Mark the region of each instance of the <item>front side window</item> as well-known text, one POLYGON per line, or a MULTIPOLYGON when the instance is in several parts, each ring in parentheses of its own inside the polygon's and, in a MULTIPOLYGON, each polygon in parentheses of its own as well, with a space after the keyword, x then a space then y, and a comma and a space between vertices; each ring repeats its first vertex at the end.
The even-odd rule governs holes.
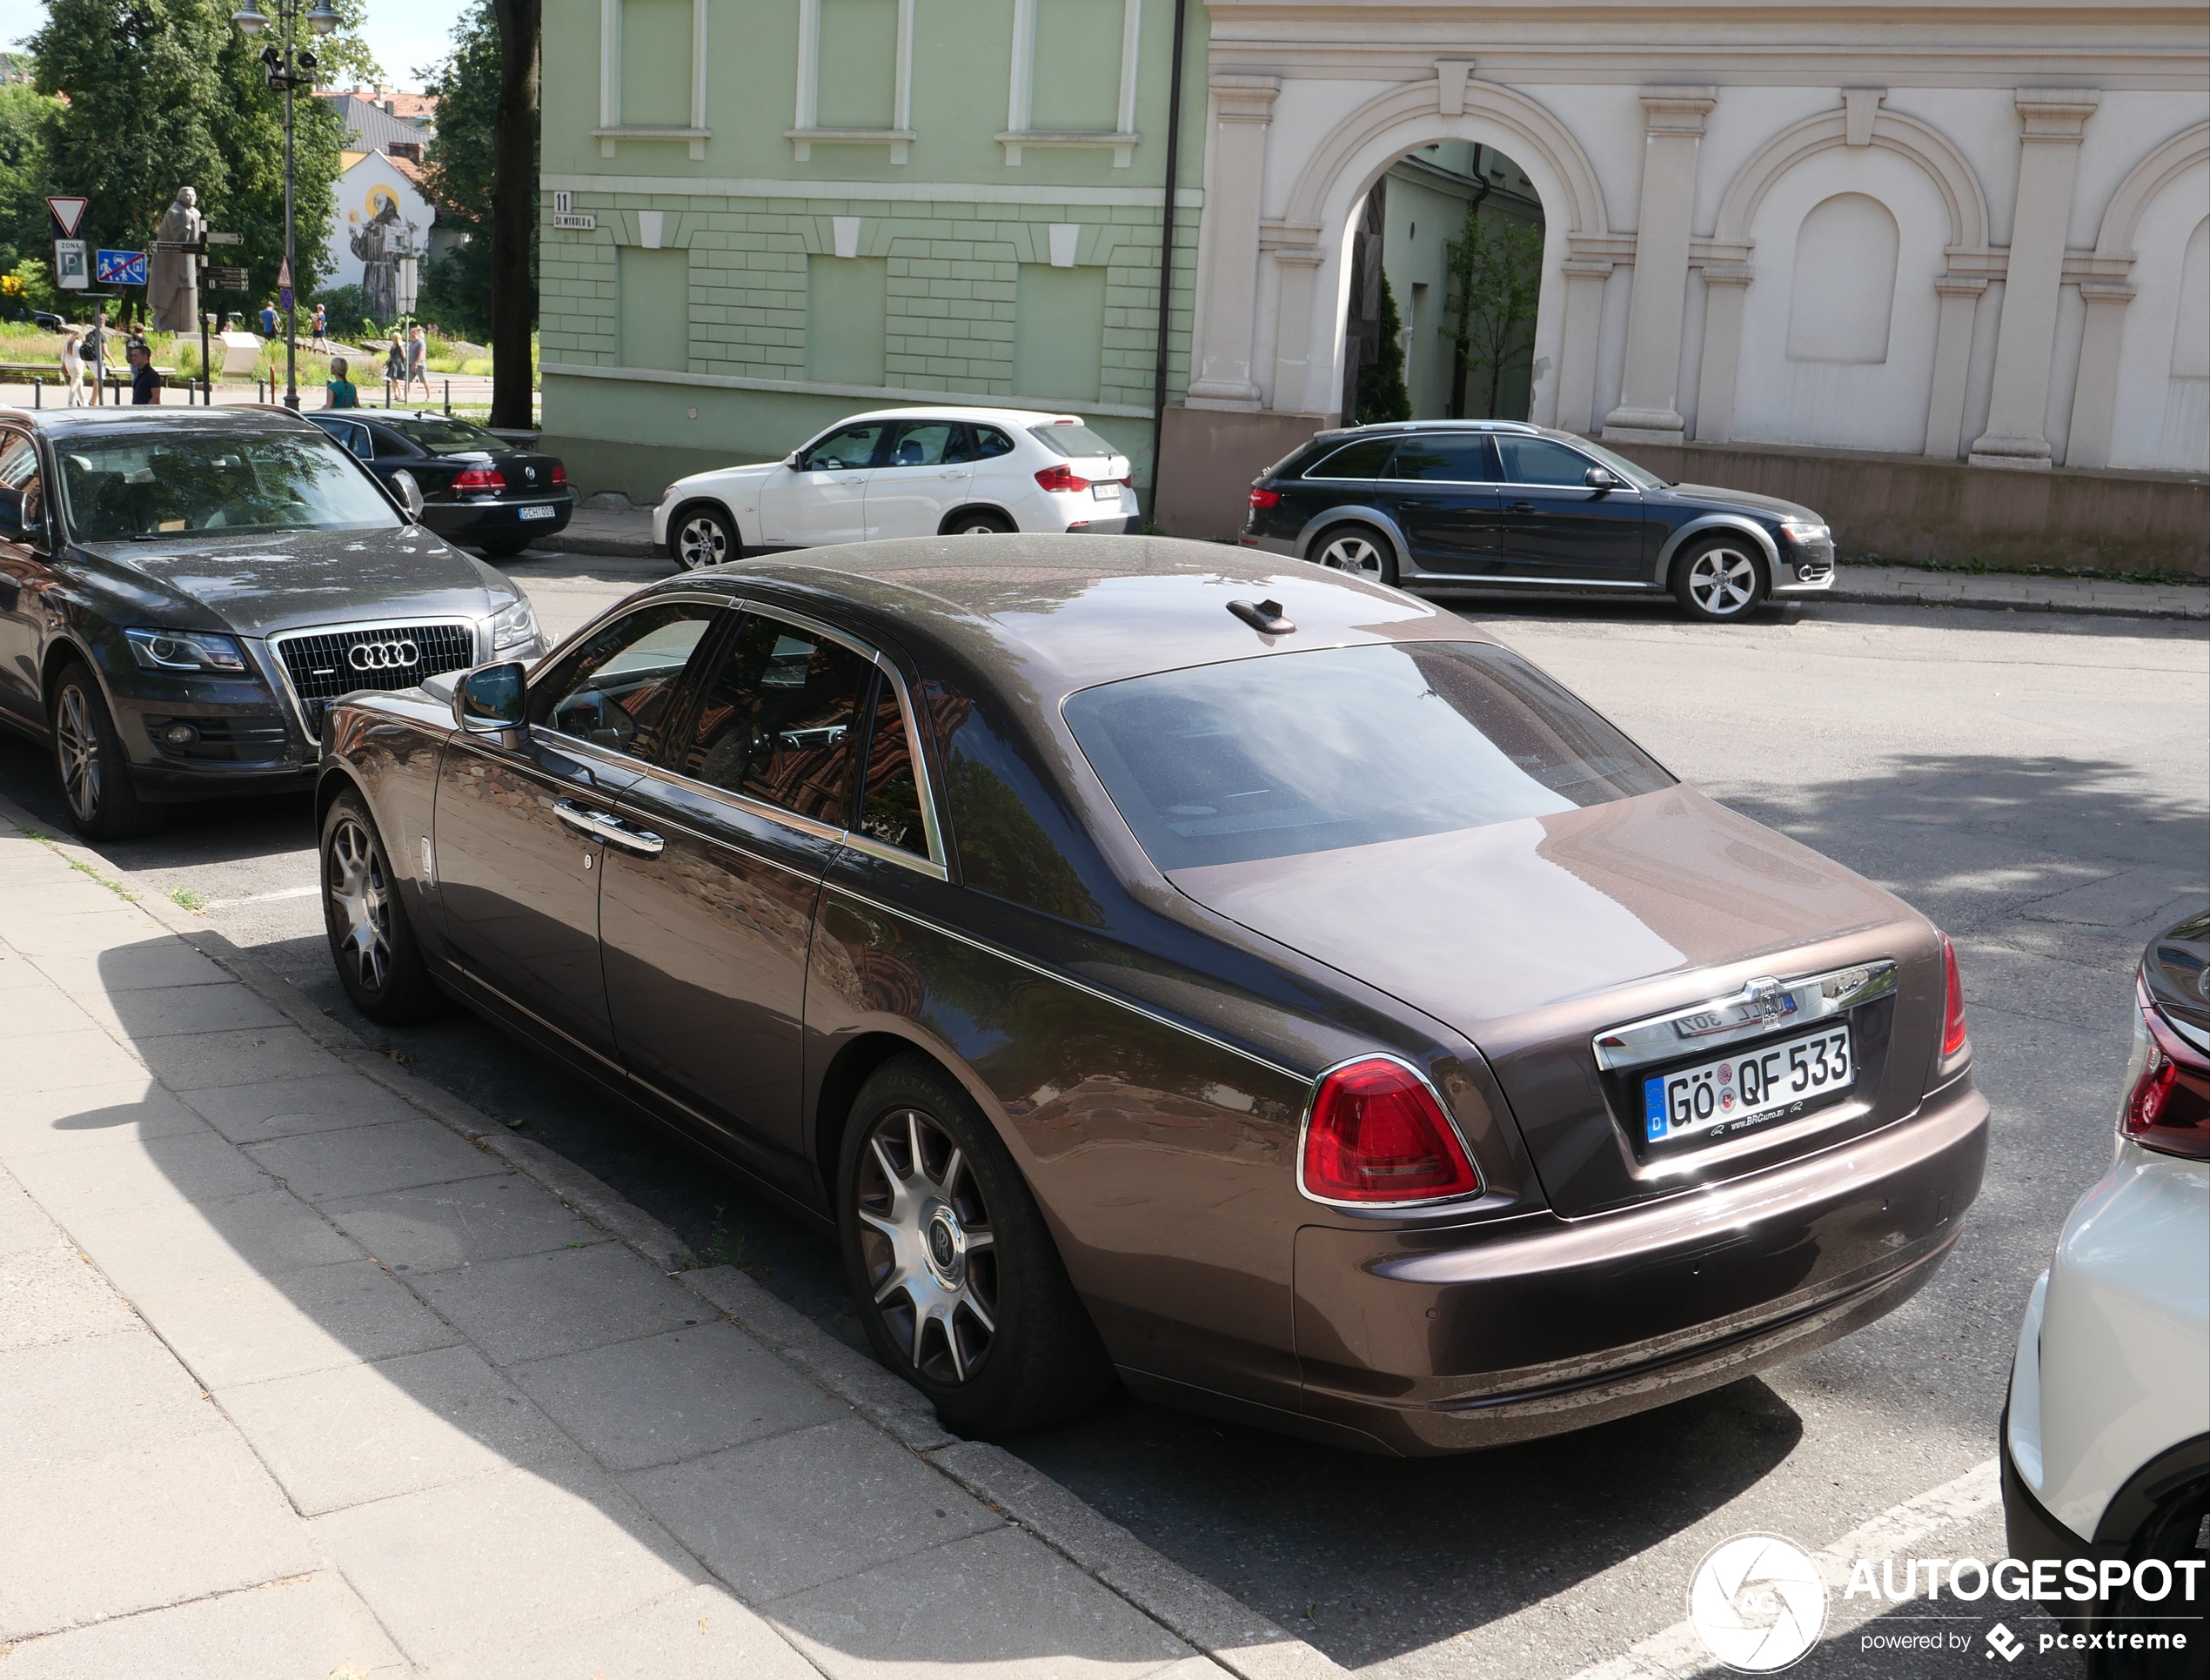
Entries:
POLYGON ((1081 692, 1065 701, 1064 716, 1123 818, 1161 871, 1308 853, 1483 827, 1607 802, 1671 786, 1671 778, 1604 720, 1517 654, 1489 644, 1416 641, 1262 657, 1132 679, 1081 692))
POLYGON ((1496 441, 1503 456, 1504 481, 1510 484, 1560 486, 1584 486, 1592 463, 1580 452, 1547 438, 1513 435, 1499 435, 1496 441))
POLYGON ((147 540, 174 535, 240 536, 308 530, 396 530, 402 521, 389 500, 332 438, 315 427, 268 434, 135 425, 110 432, 71 433, 57 453, 64 509, 72 534, 81 542, 147 540))
POLYGON ((1303 473, 1306 479, 1378 479, 1383 476, 1395 440, 1388 438, 1368 438, 1336 449, 1303 473))
POLYGON ((888 421, 874 421, 844 426, 811 446, 800 459, 800 471, 850 470, 874 465, 876 452, 891 428, 888 421))
POLYGON ((604 626, 532 685, 528 716, 532 725, 643 760, 657 758, 674 715, 683 674, 721 609, 711 604, 685 601, 650 605, 604 626))
POLYGON ((1447 435, 1407 438, 1397 443, 1390 468, 1391 476, 1398 479, 1491 484, 1497 477, 1487 438, 1477 435, 1447 435))
POLYGON ((873 662, 841 643, 767 614, 747 614, 707 685, 694 722, 673 766, 684 776, 841 830, 847 826, 857 746, 855 735, 874 674, 873 662))

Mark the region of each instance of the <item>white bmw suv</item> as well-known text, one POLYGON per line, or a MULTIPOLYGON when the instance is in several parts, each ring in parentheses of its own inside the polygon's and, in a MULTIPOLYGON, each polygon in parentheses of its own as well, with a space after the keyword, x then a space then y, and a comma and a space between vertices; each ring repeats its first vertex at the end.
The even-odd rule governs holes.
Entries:
POLYGON ((2204 1613, 2210 1593, 2210 914, 2185 920, 2151 942, 2137 975, 2133 1041, 2110 1169, 2070 1212, 2051 1268, 2033 1286, 2022 1328, 2001 1431, 2003 1489, 2009 1548, 2014 1557, 2055 1562, 2051 1610, 2088 1653, 2091 1677, 2200 1676, 2207 1671, 2204 1613))
POLYGON ((777 463, 733 466, 692 475, 672 484, 653 514, 653 538, 686 570, 740 557, 743 552, 910 536, 1028 532, 1120 534, 1136 523, 1137 509, 1128 458, 1074 415, 979 407, 885 410, 843 419, 777 463))

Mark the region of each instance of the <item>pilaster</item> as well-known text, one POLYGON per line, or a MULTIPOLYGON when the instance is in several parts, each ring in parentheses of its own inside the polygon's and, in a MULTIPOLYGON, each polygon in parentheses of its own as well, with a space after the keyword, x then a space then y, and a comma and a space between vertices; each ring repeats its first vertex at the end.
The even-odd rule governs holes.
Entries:
POLYGON ((2105 468, 2109 465, 2118 397, 2120 363, 2126 309, 2135 297, 2133 286, 2120 280, 2082 282, 2080 291, 2086 311, 2079 373, 2075 389, 2067 448, 2067 465, 2105 468))
POLYGON ((1701 442, 1723 442, 1729 439, 1735 399, 1742 324, 1746 294, 1754 273, 1747 264, 1706 264, 1703 271, 1705 291, 1705 323, 1698 388, 1697 439, 1701 442))
POLYGON ((1676 405, 1698 163, 1705 118, 1717 103, 1716 88, 1651 86, 1639 91, 1645 113, 1644 164, 1637 219, 1635 271, 1629 310, 1628 338, 1620 405, 1604 419, 1604 436, 1624 441, 1672 444, 1684 442, 1685 424, 1676 405))
POLYGON ((1565 280, 1565 319, 1560 338, 1557 403, 1555 424, 1560 429, 1586 436, 1594 430, 1593 400, 1604 289, 1616 264, 1610 260, 1589 257, 1570 257, 1560 266, 1565 280))
POLYGON ((2046 471, 2053 465, 2053 448, 2043 434, 2053 359, 2066 236, 2081 138, 2100 98, 2096 89, 2019 89, 2014 98, 2022 120, 2020 161, 1987 430, 1972 446, 1969 459, 1973 465, 2046 471))
POLYGON ((1937 330, 1923 452, 1926 457, 1953 461, 1959 457, 1975 315, 1989 283, 1979 276, 1946 274, 1935 280, 1938 305, 1937 330))
POLYGON ((1255 316, 1259 273, 1261 210, 1267 134, 1281 83, 1276 77, 1222 73, 1210 76, 1212 138, 1210 166, 1200 234, 1199 284, 1188 404, 1192 407, 1256 411, 1262 395, 1253 378, 1255 316))

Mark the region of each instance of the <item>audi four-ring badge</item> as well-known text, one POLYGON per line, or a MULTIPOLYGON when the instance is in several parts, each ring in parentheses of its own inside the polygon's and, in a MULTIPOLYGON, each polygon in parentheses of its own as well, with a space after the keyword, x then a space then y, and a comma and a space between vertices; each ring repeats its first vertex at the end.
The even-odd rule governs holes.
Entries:
POLYGON ((318 801, 326 927, 341 984, 368 1017, 394 1022, 456 997, 809 1211, 840 1241, 854 1311, 876 1355, 970 1436, 1035 1428, 1123 1384, 1145 1396, 1373 1452, 1444 1453, 1578 1428, 1729 1382, 1875 1321, 1920 1288, 1952 1248, 1979 1185, 1988 1134, 1948 942, 1912 908, 1831 860, 1701 796, 1539 669, 1452 613, 1373 581, 1249 551, 1141 536, 1001 533, 865 543, 686 572, 629 598, 526 671, 508 662, 335 702, 318 801))
POLYGON ((505 574, 434 535, 348 450, 301 418, 267 409, 130 410, 9 412, 0 418, 0 722, 49 746, 71 823, 89 838, 117 839, 155 828, 170 804, 202 798, 307 790, 314 781, 329 704, 349 692, 396 690, 494 658, 532 659, 542 648, 531 606, 505 574))

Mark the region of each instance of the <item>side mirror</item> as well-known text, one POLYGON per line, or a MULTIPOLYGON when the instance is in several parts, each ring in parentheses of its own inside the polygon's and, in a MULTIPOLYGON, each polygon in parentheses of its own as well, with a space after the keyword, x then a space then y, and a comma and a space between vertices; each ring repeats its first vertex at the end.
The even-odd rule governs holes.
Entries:
POLYGON ((419 520, 425 506, 425 498, 418 482, 411 472, 403 468, 393 472, 391 482, 392 489, 404 504, 411 519, 419 520))
POLYGON ((1608 469, 1600 465, 1589 467, 1584 480, 1589 487, 1600 491, 1610 491, 1622 487, 1622 481, 1608 469))
POLYGON ((787 468, 796 470, 800 467, 801 452, 794 450, 784 458, 780 465, 787 468))
POLYGON ((456 723, 465 733, 496 734, 520 728, 525 723, 526 698, 524 665, 519 661, 506 661, 477 667, 465 673, 454 686, 452 709, 456 723))

